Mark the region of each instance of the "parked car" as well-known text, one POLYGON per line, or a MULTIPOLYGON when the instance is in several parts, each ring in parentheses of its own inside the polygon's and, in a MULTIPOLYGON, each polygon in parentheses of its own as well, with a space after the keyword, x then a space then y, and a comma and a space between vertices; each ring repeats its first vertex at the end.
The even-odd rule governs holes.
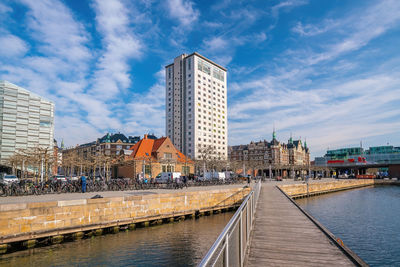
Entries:
POLYGON ((13 175, 10 175, 6 174, 1 178, 1 182, 8 185, 8 184, 12 184, 14 182, 18 182, 18 180, 17 176, 13 175))
POLYGON ((67 178, 71 181, 76 181, 80 179, 80 177, 76 176, 71 176, 67 178))
POLYGON ((67 178, 63 175, 55 175, 50 179, 54 182, 60 181, 62 182, 66 182, 67 180, 67 178))
POLYGON ((179 172, 163 172, 159 174, 158 174, 155 179, 156 183, 161 183, 176 182, 180 179, 181 175, 181 173, 179 172))

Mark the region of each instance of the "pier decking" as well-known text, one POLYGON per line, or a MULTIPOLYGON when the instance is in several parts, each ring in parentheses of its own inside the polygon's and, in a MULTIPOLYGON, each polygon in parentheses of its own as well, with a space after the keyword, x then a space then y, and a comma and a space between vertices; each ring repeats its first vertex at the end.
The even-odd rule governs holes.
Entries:
POLYGON ((354 266, 354 264, 318 227, 295 206, 288 198, 273 185, 264 184, 261 191, 257 208, 255 225, 247 258, 247 266, 334 266, 354 266))

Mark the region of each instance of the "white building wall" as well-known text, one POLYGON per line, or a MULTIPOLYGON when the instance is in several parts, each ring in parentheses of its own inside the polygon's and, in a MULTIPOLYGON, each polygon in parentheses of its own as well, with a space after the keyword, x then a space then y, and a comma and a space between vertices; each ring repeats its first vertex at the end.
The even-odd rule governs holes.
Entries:
POLYGON ((0 164, 7 164, 7 159, 14 154, 17 150, 38 147, 47 147, 52 150, 54 137, 54 104, 22 88, 8 82, 0 81, 0 164))
POLYGON ((176 147, 184 153, 192 158, 197 158, 199 155, 199 147, 212 146, 214 150, 216 158, 227 159, 227 93, 226 70, 220 67, 216 64, 196 53, 189 55, 181 55, 174 60, 174 63, 166 67, 166 135, 170 137, 176 147), (173 81, 175 89, 173 96, 170 92, 171 81, 170 72, 174 73, 173 81), (172 103, 173 101, 175 106, 171 109, 172 103), (171 118, 174 117, 173 124, 171 118), (177 86, 181 89, 176 90, 177 86))

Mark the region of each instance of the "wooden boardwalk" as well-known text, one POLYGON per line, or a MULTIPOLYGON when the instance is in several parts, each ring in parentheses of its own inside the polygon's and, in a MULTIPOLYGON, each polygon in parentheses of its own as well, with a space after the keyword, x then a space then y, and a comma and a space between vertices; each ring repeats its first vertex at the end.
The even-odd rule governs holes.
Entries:
POLYGON ((261 191, 257 208, 255 224, 246 263, 247 266, 349 266, 354 266, 353 262, 308 218, 281 192, 274 186, 270 184, 264 184, 261 191))

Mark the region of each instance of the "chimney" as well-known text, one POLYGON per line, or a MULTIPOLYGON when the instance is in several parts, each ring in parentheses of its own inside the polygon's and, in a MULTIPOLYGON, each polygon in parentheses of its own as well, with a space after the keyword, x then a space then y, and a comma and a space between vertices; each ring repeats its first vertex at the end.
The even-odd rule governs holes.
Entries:
POLYGON ((147 139, 148 135, 149 134, 144 134, 144 139, 147 139))

